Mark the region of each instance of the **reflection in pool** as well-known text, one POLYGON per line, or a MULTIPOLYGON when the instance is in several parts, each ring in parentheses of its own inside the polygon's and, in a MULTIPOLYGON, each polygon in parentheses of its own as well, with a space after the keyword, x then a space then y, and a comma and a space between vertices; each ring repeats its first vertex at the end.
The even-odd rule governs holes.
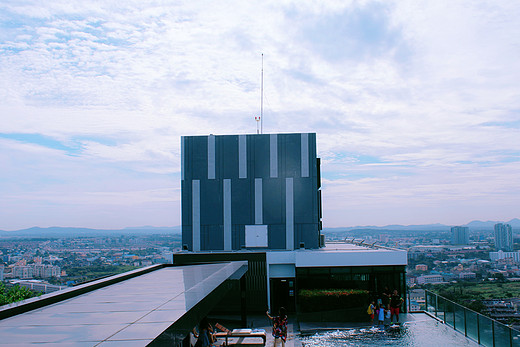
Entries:
POLYGON ((468 346, 477 346, 477 344, 443 324, 433 319, 429 319, 422 321, 417 321, 409 323, 405 323, 402 327, 393 329, 365 328, 323 331, 312 335, 305 336, 301 335, 299 339, 304 347, 312 347, 363 346, 371 345, 384 346, 443 346, 447 345, 468 346))

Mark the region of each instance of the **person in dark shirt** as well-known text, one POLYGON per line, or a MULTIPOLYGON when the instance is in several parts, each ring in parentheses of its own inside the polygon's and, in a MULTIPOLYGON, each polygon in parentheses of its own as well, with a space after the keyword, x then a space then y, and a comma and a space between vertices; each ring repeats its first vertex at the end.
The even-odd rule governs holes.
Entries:
POLYGON ((208 322, 207 318, 203 318, 200 323, 199 326, 199 330, 196 344, 194 345, 197 347, 210 347, 214 345, 215 340, 213 334, 213 329, 210 323, 208 322))
POLYGON ((396 317, 396 322, 399 323, 399 314, 400 308, 404 300, 399 294, 397 290, 394 290, 393 294, 390 299, 391 324, 393 321, 394 314, 396 317))
POLYGON ((388 286, 385 286, 384 290, 381 293, 381 297, 380 295, 381 301, 380 303, 386 307, 388 306, 390 300, 391 294, 390 289, 389 291, 388 286))

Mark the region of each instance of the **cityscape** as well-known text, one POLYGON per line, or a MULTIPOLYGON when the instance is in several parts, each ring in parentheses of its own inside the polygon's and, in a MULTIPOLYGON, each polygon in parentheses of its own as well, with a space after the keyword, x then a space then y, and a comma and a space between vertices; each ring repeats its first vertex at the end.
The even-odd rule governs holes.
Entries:
MULTIPOLYGON (((327 241, 338 241, 351 238, 359 242, 403 249, 408 251, 408 265, 406 269, 406 280, 409 296, 408 306, 412 312, 424 309, 425 300, 424 289, 433 290, 462 304, 501 322, 520 329, 520 240, 519 234, 520 220, 515 219, 507 223, 488 223, 475 228, 464 226, 423 226, 415 226, 416 230, 344 228, 324 229, 327 241), (480 285, 481 291, 475 290, 480 285)), ((154 264, 172 262, 173 253, 181 251, 181 234, 174 228, 166 228, 156 235, 152 229, 145 234, 119 234, 101 236, 98 230, 96 236, 60 237, 46 238, 42 235, 38 237, 0 236, 0 242, 0 279, 9 286, 16 285, 24 286, 36 292, 48 293, 101 277, 111 275, 154 264)))
POLYGON ((386 346, 520 346, 520 112, 520 5, 515 1, 292 1, 148 2, 7 0, 0 3, 0 343, 7 345, 98 346, 113 345, 198 347, 229 346, 337 347, 386 346))

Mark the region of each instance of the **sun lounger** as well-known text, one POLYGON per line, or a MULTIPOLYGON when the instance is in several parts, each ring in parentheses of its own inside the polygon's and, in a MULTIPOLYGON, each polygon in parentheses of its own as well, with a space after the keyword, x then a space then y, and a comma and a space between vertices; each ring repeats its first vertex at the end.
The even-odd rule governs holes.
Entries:
POLYGON ((265 346, 266 342, 266 335, 265 331, 248 329, 238 329, 230 330, 217 323, 215 327, 223 332, 214 333, 215 338, 224 338, 224 346, 242 345, 246 345, 265 346), (260 344, 260 340, 262 341, 260 344))

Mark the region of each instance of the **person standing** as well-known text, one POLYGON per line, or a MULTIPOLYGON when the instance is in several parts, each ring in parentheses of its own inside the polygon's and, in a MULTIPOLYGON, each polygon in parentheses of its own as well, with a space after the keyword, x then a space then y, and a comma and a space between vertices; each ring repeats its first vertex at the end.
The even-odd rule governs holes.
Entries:
POLYGON ((396 323, 399 323, 399 318, 400 308, 404 300, 399 294, 397 290, 394 290, 393 294, 390 299, 391 322, 392 324, 394 315, 396 316, 396 323))
POLYGON ((385 308, 387 307, 390 301, 391 293, 388 287, 389 286, 385 286, 384 290, 382 291, 380 296, 381 300, 381 304, 383 304, 385 308))
POLYGON ((270 316, 269 311, 266 312, 268 318, 272 320, 273 322, 272 334, 274 338, 274 347, 278 346, 278 341, 282 345, 280 346, 285 347, 285 343, 287 338, 287 316, 286 311, 284 307, 280 307, 279 311, 279 315, 274 317, 270 316))
POLYGON ((195 347, 210 347, 214 345, 215 340, 213 334, 213 329, 207 318, 203 318, 200 323, 199 326, 199 330, 197 340, 195 347))
POLYGON ((375 312, 376 308, 375 305, 375 301, 372 301, 369 305, 367 309, 367 314, 369 315, 371 322, 372 325, 374 325, 375 312))
POLYGON ((378 321, 379 328, 383 329, 384 328, 385 310, 384 306, 381 304, 379 306, 377 311, 378 321))

